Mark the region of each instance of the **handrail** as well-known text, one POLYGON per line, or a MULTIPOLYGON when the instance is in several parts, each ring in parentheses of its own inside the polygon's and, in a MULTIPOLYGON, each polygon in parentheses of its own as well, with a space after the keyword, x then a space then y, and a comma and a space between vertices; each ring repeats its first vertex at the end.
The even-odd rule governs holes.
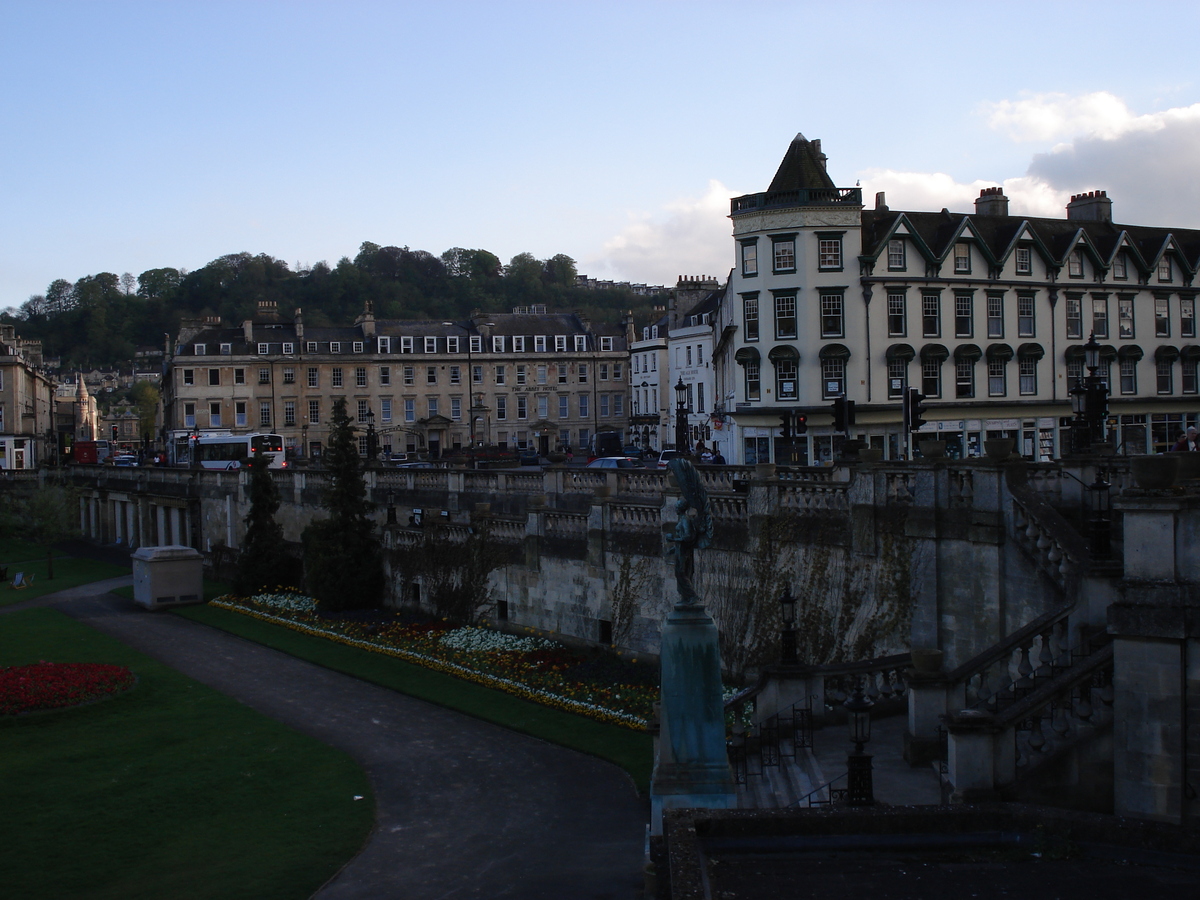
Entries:
POLYGON ((1056 677, 1045 682, 1028 695, 1006 709, 994 720, 999 727, 1005 728, 1013 726, 1027 718, 1057 697, 1090 679, 1096 671, 1111 666, 1114 656, 1114 645, 1110 643, 1089 656, 1085 661, 1071 667, 1056 677))
POLYGON ((1048 613, 1042 615, 965 662, 946 675, 946 681, 953 684, 965 681, 982 670, 1008 656, 1023 643, 1030 640, 1069 616, 1076 608, 1077 604, 1072 602, 1048 613))
POLYGON ((814 804, 810 798, 829 788, 830 799, 825 801, 817 801, 822 805, 828 804, 832 806, 834 789, 832 787, 835 783, 848 778, 848 770, 834 777, 834 778, 814 789, 804 796, 799 798, 788 806, 798 806, 803 803, 810 808, 814 804))

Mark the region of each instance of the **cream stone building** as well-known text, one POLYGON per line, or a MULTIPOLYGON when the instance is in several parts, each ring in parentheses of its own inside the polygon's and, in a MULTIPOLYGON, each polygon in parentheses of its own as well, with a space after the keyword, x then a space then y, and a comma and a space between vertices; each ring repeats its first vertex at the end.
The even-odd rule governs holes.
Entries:
POLYGON ((0 469, 35 469, 46 460, 48 453, 52 453, 55 441, 55 385, 52 379, 41 370, 42 354, 40 341, 23 340, 16 335, 14 325, 0 325, 0 469))

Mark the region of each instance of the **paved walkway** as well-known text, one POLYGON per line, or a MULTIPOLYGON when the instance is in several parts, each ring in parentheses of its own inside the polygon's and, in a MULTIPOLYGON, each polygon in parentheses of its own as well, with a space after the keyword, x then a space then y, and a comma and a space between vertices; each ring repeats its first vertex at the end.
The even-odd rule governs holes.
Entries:
POLYGON ((332 900, 347 898, 455 898, 596 898, 632 899, 640 889, 644 830, 648 812, 627 775, 611 764, 339 674, 179 617, 147 611, 106 591, 132 580, 128 576, 37 598, 8 609, 50 605, 287 725, 351 754, 367 771, 377 798, 377 824, 365 848, 315 896, 332 900))

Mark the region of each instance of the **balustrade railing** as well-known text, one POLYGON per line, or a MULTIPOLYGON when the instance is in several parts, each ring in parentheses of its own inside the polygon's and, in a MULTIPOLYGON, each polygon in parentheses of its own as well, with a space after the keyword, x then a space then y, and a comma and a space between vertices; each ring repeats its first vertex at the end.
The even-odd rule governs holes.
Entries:
POLYGON ((655 471, 623 470, 617 470, 617 477, 618 493, 622 494, 639 496, 656 496, 661 497, 667 486, 666 472, 655 471))
POLYGON ((848 484, 780 484, 779 495, 779 503, 781 508, 797 512, 835 510, 833 511, 845 511, 849 509, 848 492, 848 484))
POLYGON ((547 511, 542 513, 544 534, 551 537, 586 537, 589 518, 585 515, 547 511))
POLYGON ((829 713, 841 708, 861 679, 865 695, 875 703, 904 699, 907 687, 904 676, 905 671, 912 666, 911 653, 904 653, 849 663, 831 664, 813 667, 812 672, 822 678, 823 687, 821 696, 825 713, 829 713))
POLYGON ((637 531, 654 532, 658 531, 661 525, 661 506, 652 506, 621 504, 610 504, 609 509, 609 524, 614 531, 637 531))
POLYGON ((607 476, 603 470, 593 469, 589 470, 563 472, 563 490, 567 493, 588 493, 593 492, 598 488, 604 488, 607 484, 607 476))
POLYGON ((1029 492, 1014 487, 1012 491, 1014 536, 1017 542, 1061 590, 1067 591, 1068 579, 1081 573, 1090 561, 1090 555, 1083 539, 1047 502, 1029 492))

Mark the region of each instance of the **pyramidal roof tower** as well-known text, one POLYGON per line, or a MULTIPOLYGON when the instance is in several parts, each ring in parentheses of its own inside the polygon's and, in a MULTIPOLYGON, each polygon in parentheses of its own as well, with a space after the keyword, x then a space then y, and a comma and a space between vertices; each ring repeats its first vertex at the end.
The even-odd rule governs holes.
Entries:
POLYGON ((819 188, 834 188, 835 184, 826 172, 827 157, 822 153, 820 140, 812 141, 807 140, 802 133, 798 133, 791 143, 768 189, 769 192, 819 188))

